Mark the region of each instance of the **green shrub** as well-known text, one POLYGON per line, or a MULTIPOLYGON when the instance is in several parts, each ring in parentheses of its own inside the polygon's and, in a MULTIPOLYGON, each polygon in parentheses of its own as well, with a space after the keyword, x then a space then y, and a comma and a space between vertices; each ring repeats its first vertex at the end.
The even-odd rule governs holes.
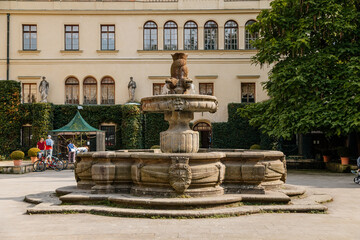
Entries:
POLYGON ((149 149, 160 149, 160 145, 154 145, 149 149))
POLYGON ((31 157, 36 157, 38 152, 41 150, 37 148, 30 148, 28 151, 28 156, 31 157))
POLYGON ((17 150, 18 151, 14 151, 10 154, 10 158, 13 160, 20 160, 24 159, 25 154, 24 153, 24 152, 17 150))
POLYGON ((257 144, 253 144, 250 148, 250 149, 255 150, 260 150, 261 149, 260 145, 257 144))

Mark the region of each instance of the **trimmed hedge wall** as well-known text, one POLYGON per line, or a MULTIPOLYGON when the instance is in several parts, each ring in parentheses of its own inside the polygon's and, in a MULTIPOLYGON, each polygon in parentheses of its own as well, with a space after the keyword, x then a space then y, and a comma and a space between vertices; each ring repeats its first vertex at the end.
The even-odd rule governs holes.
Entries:
POLYGON ((0 140, 0 154, 3 155, 8 154, 19 147, 20 139, 20 133, 21 123, 20 100, 20 92, 21 86, 19 82, 10 80, 0 80, 0 125, 1 129, 0 140))
POLYGON ((167 130, 169 126, 167 121, 164 120, 164 114, 160 113, 146 113, 144 116, 144 128, 143 126, 144 132, 144 148, 149 150, 152 146, 156 145, 160 145, 160 132, 167 130))
POLYGON ((212 147, 217 148, 237 148, 248 149, 254 144, 259 144, 261 147, 261 149, 272 149, 273 141, 263 134, 261 134, 259 130, 249 125, 249 123, 247 119, 241 117, 237 112, 238 108, 242 108, 246 105, 239 103, 232 103, 228 105, 228 122, 212 123, 213 137, 213 143, 212 147))

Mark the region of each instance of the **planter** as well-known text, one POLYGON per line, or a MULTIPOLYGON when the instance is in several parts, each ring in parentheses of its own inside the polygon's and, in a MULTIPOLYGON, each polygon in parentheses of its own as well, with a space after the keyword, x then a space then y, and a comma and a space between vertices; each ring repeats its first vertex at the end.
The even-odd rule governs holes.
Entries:
POLYGON ((348 165, 349 163, 349 157, 341 157, 341 164, 344 165, 348 165))
POLYGON ((323 155, 323 160, 325 163, 330 162, 331 156, 323 155))
POLYGON ((30 157, 31 159, 31 161, 33 164, 36 160, 37 162, 37 157, 30 157))
POLYGON ((21 166, 22 162, 22 160, 13 160, 14 166, 21 166))

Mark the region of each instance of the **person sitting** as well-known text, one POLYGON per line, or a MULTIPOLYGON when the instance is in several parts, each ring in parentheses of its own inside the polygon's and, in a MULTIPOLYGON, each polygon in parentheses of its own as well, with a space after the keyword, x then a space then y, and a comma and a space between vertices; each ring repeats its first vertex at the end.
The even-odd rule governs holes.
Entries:
POLYGON ((70 141, 69 140, 69 144, 67 146, 69 158, 69 162, 72 163, 76 162, 75 161, 75 159, 76 149, 77 149, 75 145, 70 141))

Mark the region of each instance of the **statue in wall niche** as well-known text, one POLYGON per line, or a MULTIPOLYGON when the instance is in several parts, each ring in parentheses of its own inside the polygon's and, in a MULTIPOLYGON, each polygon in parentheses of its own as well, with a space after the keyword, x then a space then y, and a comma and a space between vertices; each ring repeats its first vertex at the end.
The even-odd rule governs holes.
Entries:
POLYGON ((133 79, 133 77, 130 77, 130 80, 128 84, 129 101, 130 102, 134 102, 135 100, 135 95, 136 83, 133 79))
POLYGON ((171 77, 172 78, 166 79, 166 90, 167 88, 169 94, 190 94, 190 91, 192 87, 192 80, 188 78, 188 74, 187 59, 188 55, 184 53, 174 53, 176 54, 172 54, 173 62, 171 66, 171 77))
POLYGON ((42 77, 42 81, 40 83, 39 87, 39 91, 41 95, 41 102, 45 103, 49 102, 47 100, 49 88, 49 84, 46 80, 46 77, 42 77))

